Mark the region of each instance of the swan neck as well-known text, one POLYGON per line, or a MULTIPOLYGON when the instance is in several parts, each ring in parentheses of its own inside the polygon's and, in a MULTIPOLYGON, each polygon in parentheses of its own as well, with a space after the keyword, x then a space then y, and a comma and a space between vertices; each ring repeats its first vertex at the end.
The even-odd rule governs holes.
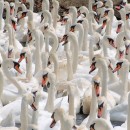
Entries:
POLYGON ((94 87, 92 85, 92 98, 91 102, 90 111, 89 117, 87 125, 89 127, 91 125, 92 121, 96 119, 97 113, 97 97, 96 96, 94 87))
POLYGON ((101 95, 105 97, 107 97, 107 88, 108 90, 107 85, 108 71, 106 62, 101 62, 102 73, 102 77, 107 80, 102 80, 102 91, 101 95))
POLYGON ((72 62, 73 66, 72 64, 73 67, 73 73, 75 73, 77 69, 78 61, 78 55, 79 51, 78 47, 79 49, 78 44, 78 39, 74 36, 70 38, 70 41, 72 45, 72 49, 71 47, 72 51, 72 57, 73 61, 72 59, 73 63, 72 62))
POLYGON ((20 116, 21 124, 21 128, 19 129, 23 130, 27 130, 28 128, 28 106, 23 97, 21 105, 21 112, 20 116))

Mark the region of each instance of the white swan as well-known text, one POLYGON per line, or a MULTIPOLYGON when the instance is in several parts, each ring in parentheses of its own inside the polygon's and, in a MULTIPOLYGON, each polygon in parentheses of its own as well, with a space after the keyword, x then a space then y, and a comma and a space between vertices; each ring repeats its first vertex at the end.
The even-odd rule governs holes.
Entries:
MULTIPOLYGON (((102 77, 106 79, 108 78, 108 68, 106 60, 105 60, 101 58, 97 58, 97 60, 96 58, 94 62, 93 60, 93 64, 92 62, 90 73, 96 69, 95 66, 99 67, 100 69, 100 67, 103 68, 104 71, 102 71, 102 77)), ((108 106, 109 104, 108 108, 110 109, 113 108, 116 104, 114 97, 110 94, 112 93, 109 93, 108 89, 107 80, 102 80, 102 91, 101 96, 103 96, 107 98, 108 106)))

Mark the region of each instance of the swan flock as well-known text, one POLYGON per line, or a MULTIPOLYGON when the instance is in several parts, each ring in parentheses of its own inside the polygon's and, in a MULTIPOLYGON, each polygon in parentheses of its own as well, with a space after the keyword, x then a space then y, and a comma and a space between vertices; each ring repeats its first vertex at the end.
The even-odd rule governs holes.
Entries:
POLYGON ((126 0, 122 0, 115 6, 112 0, 89 0, 88 5, 79 7, 71 6, 67 7, 63 12, 61 16, 59 13, 60 5, 57 0, 48 1, 50 0, 42 0, 41 4, 42 8, 42 12, 34 12, 34 0, 16 0, 10 3, 4 0, 0 0, 0 130, 130 130, 130 72, 130 5, 126 0), (76 121, 78 117, 77 114, 88 114, 83 121, 78 125, 76 121), (124 122, 121 126, 113 126, 112 121, 124 122), (115 15, 115 9, 120 15, 120 21, 115 15), (25 7, 26 3, 29 3, 29 8, 25 7))

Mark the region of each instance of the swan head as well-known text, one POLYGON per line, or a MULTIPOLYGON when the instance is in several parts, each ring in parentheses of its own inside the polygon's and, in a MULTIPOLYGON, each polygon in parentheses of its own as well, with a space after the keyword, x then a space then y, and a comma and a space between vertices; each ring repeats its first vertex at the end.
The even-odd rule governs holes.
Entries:
POLYGON ((13 15, 15 7, 15 5, 12 1, 10 4, 10 15, 13 15))
POLYGON ((37 111, 37 106, 36 108, 35 104, 36 92, 35 95, 32 93, 28 93, 23 96, 23 101, 27 102, 34 111, 37 111))
POLYGON ((14 68, 18 73, 22 74, 22 71, 20 69, 20 64, 11 58, 7 60, 7 64, 8 68, 14 68))
POLYGON ((48 72, 46 71, 45 70, 42 74, 42 80, 41 84, 42 82, 42 87, 46 87, 46 86, 48 82, 48 72))
POLYGON ((101 118, 99 119, 94 120, 92 124, 90 126, 90 130, 104 130, 102 129, 107 130, 112 130, 113 128, 111 125, 106 119, 101 118))
POLYGON ((78 16, 78 17, 82 14, 88 15, 89 13, 88 9, 84 6, 81 6, 78 10, 77 12, 78 16))
POLYGON ((105 43, 108 47, 111 47, 117 49, 117 48, 114 38, 107 36, 105 36, 104 39, 105 40, 103 44, 105 43))
POLYGON ((124 9, 124 6, 120 5, 116 6, 115 5, 115 9, 119 12, 123 9, 124 9))
POLYGON ((106 105, 106 101, 105 97, 99 97, 98 100, 98 110, 97 117, 100 118, 102 117, 105 105, 106 105))
POLYGON ((101 80, 100 77, 96 76, 97 77, 94 77, 92 81, 96 95, 98 98, 100 95, 100 84, 101 80))
POLYGON ((11 20, 12 26, 15 31, 17 30, 17 22, 16 18, 11 18, 11 20))
POLYGON ((116 32, 117 34, 120 33, 122 28, 124 24, 122 20, 121 19, 118 23, 116 32))
POLYGON ((51 117, 52 119, 52 121, 50 125, 50 128, 53 128, 55 126, 56 122, 58 122, 65 113, 64 109, 62 108, 56 108, 51 117))
POLYGON ((102 66, 100 65, 105 65, 111 70, 113 70, 111 64, 110 66, 111 62, 109 62, 109 65, 107 61, 107 60, 102 57, 100 56, 102 55, 95 55, 97 56, 93 57, 91 66, 90 67, 89 75, 90 74, 94 71, 97 69, 95 68, 102 66))
POLYGON ((18 22, 25 17, 26 17, 28 12, 26 11, 22 12, 21 11, 21 15, 17 20, 18 22))
POLYGON ((126 51, 125 55, 128 55, 129 53, 130 45, 130 41, 128 40, 125 41, 125 46, 126 50, 125 53, 126 51))
POLYGON ((70 28, 71 33, 72 32, 75 32, 75 29, 76 25, 72 25, 70 28))
POLYGON ((116 67, 113 71, 113 73, 117 72, 118 71, 122 68, 123 62, 124 61, 119 61, 118 63, 117 61, 116 67))
POLYGON ((97 9, 102 8, 104 5, 102 1, 96 1, 98 2, 94 3, 92 9, 93 7, 93 11, 97 11, 97 9))
POLYGON ((8 58, 12 58, 13 50, 14 52, 14 48, 11 44, 8 48, 8 58))
POLYGON ((68 43, 68 35, 64 35, 60 42, 63 42, 62 46, 63 45, 64 45, 68 43))
POLYGON ((124 58, 125 54, 125 46, 123 46, 119 48, 119 59, 120 59, 124 58))

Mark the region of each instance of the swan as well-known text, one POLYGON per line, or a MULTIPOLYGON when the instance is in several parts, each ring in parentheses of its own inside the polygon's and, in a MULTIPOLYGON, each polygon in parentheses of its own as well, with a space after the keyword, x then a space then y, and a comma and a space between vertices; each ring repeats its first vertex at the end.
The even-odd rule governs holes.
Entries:
POLYGON ((116 90, 116 92, 120 93, 118 94, 122 94, 121 95, 120 103, 123 103, 126 99, 128 88, 128 78, 129 68, 129 64, 128 60, 124 59, 120 59, 118 63, 117 62, 116 67, 113 71, 113 73, 117 71, 119 71, 119 73, 124 73, 124 75, 120 75, 120 81, 121 79, 120 84, 115 84, 116 85, 115 87, 113 83, 113 85, 110 85, 109 88, 111 91, 113 89, 114 92, 117 86, 119 87, 117 88, 121 87, 119 88, 123 91, 118 91, 120 89, 116 90))
POLYGON ((113 126, 106 120, 102 118, 98 119, 95 119, 91 125, 90 126, 90 130, 98 130, 102 129, 107 130, 113 130, 113 126))
MULTIPOLYGON (((101 96, 105 96, 103 97, 107 98, 108 107, 109 109, 113 108, 116 104, 116 102, 114 98, 110 92, 108 90, 107 80, 102 80, 102 89, 101 96)), ((103 68, 104 71, 102 73, 102 77, 106 79, 108 78, 108 68, 106 60, 105 60, 102 58, 97 58, 97 60, 96 58, 94 62, 93 60, 93 64, 92 62, 90 73, 96 69, 96 66, 100 68, 100 67, 103 68)))
POLYGON ((57 77, 58 73, 58 67, 59 69, 58 59, 57 52, 56 54, 58 47, 58 39, 55 33, 51 30, 50 29, 48 24, 45 24, 44 26, 44 30, 42 30, 44 33, 45 39, 47 37, 48 39, 48 35, 50 39, 51 37, 53 40, 53 44, 51 49, 49 53, 49 60, 53 62, 54 64, 54 72, 56 75, 57 77))
POLYGON ((12 1, 10 4, 10 15, 13 16, 14 16, 15 5, 12 1))
POLYGON ((67 44, 69 41, 71 42, 70 45, 72 49, 72 55, 73 63, 72 61, 73 73, 75 73, 76 72, 78 63, 78 55, 79 49, 78 44, 78 40, 75 33, 74 32, 70 32, 66 35, 64 35, 64 41, 63 45, 67 44))
POLYGON ((31 81, 33 77, 33 73, 32 70, 33 72, 32 67, 33 67, 32 64, 32 55, 30 51, 29 47, 24 47, 22 51, 21 52, 20 57, 18 61, 18 63, 22 62, 22 61, 25 57, 26 61, 26 77, 27 81, 31 81))
POLYGON ((58 121, 60 120, 61 124, 61 126, 60 130, 67 130, 65 129, 69 130, 73 130, 72 129, 75 124, 75 121, 73 116, 68 115, 64 110, 63 108, 59 108, 55 109, 55 110, 52 115, 51 117, 52 119, 52 123, 50 124, 50 128, 53 128, 58 121))
MULTIPOLYGON (((92 97, 91 102, 91 106, 89 103, 89 106, 87 106, 88 107, 90 107, 90 111, 89 109, 90 112, 88 117, 84 119, 82 123, 80 124, 82 125, 86 125, 87 127, 87 129, 95 118, 96 120, 97 114, 97 107, 98 109, 97 104, 97 98, 100 96, 101 92, 100 84, 101 80, 100 82, 101 79, 97 76, 94 76, 92 80, 92 86, 93 84, 92 89, 92 93, 91 97, 92 95, 91 99, 92 97)), ((84 114, 88 114, 88 111, 85 111, 89 108, 86 108, 86 102, 87 99, 85 99, 87 98, 83 99, 83 112, 84 114)), ((88 98, 88 96, 86 97, 88 98)))

